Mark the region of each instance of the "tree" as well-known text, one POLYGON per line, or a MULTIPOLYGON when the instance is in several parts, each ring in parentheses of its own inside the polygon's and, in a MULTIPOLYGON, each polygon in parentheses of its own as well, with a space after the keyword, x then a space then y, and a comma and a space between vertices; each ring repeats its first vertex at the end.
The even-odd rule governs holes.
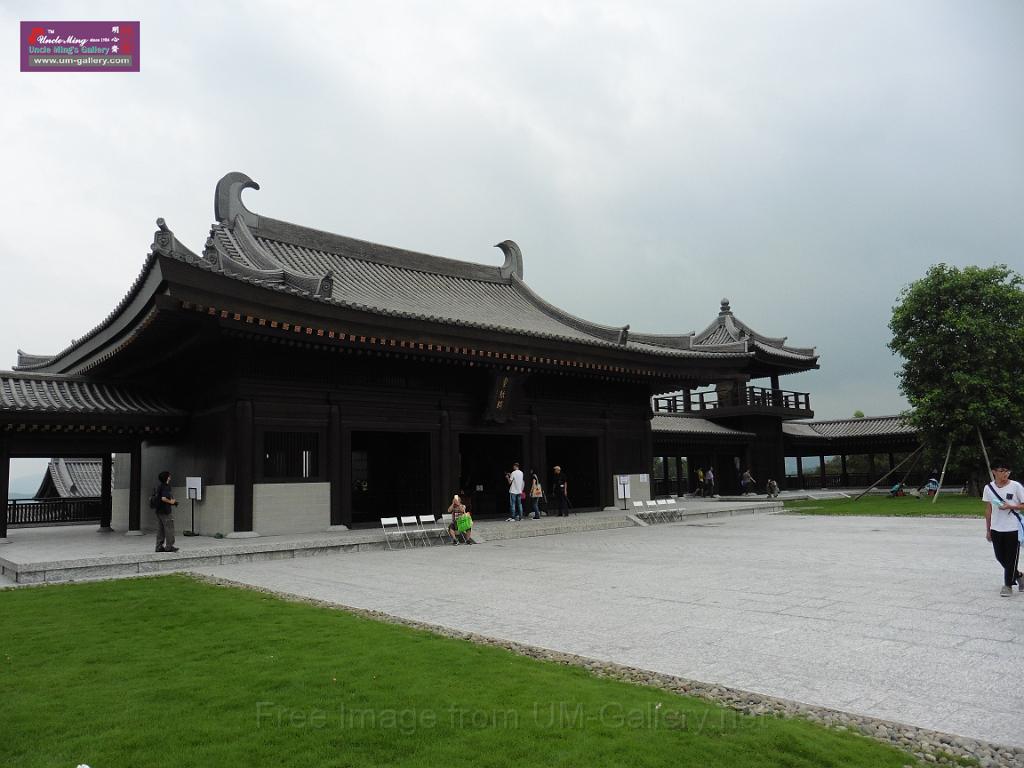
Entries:
POLYGON ((865 418, 865 415, 863 411, 859 409, 856 409, 853 414, 853 418, 857 419, 861 419, 865 418))
POLYGON ((914 410, 905 415, 919 430, 927 447, 943 452, 949 440, 962 448, 957 455, 957 464, 969 463, 975 471, 983 467, 977 436, 979 428, 990 452, 1006 456, 1020 468, 1024 451, 1024 278, 1004 265, 958 268, 940 264, 931 267, 925 277, 904 288, 897 302, 889 325, 893 335, 889 348, 905 360, 898 375, 900 389, 914 410))

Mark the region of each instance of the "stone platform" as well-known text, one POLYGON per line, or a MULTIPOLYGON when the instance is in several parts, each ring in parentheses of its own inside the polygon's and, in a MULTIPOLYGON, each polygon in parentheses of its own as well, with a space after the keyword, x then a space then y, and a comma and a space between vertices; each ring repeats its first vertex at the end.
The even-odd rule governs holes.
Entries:
MULTIPOLYGON (((10 543, 0 545, 0 583, 32 584, 130 576, 205 568, 212 566, 362 552, 388 548, 382 529, 374 528, 239 539, 179 536, 175 544, 181 548, 178 553, 155 553, 153 533, 130 537, 121 532, 100 532, 93 525, 10 529, 10 543)), ((515 523, 494 520, 479 520, 474 527, 474 538, 481 542, 644 526, 652 523, 638 519, 626 510, 617 509, 522 521, 515 523)), ((685 499, 686 508, 675 520, 776 512, 782 509, 782 503, 766 501, 762 496, 759 502, 685 499)), ((413 537, 416 548, 440 542, 436 535, 425 540, 413 537)), ((400 549, 410 546, 393 539, 392 546, 400 549)))

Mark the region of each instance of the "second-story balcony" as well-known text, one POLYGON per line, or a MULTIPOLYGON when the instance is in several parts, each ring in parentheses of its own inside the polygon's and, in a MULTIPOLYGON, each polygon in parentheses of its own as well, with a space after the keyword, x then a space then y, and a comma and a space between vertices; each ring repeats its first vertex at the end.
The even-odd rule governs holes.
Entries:
POLYGON ((653 398, 654 413, 692 413, 707 416, 773 415, 786 419, 809 418, 813 417, 808 393, 749 386, 731 388, 727 390, 692 392, 653 398))

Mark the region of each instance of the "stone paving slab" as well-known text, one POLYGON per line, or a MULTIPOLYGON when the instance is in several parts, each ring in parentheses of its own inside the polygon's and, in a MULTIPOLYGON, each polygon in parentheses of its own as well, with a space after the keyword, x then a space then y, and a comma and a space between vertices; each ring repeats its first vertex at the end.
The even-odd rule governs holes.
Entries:
POLYGON ((809 517, 773 514, 491 542, 481 546, 366 553, 357 557, 327 557, 200 568, 199 572, 271 589, 532 645, 1013 746, 1024 746, 1024 595, 999 598, 1000 574, 979 520, 809 517), (423 583, 440 585, 426 594, 423 583))

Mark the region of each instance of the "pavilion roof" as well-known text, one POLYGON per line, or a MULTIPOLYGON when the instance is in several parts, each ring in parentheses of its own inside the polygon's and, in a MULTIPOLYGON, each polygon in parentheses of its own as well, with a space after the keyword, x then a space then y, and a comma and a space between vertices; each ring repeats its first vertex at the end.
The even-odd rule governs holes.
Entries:
POLYGON ((88 458, 53 458, 49 462, 39 489, 34 498, 95 498, 101 496, 102 473, 102 459, 88 458))
MULTIPOLYGON (((215 219, 201 256, 182 245, 161 218, 144 270, 118 307, 98 326, 55 356, 19 353, 17 370, 60 370, 60 359, 113 324, 127 305, 151 284, 147 279, 157 256, 173 259, 193 267, 277 292, 298 296, 314 304, 330 305, 384 317, 403 318, 457 327, 475 328, 589 346, 622 350, 656 358, 733 361, 742 367, 763 347, 776 356, 796 356, 801 362, 814 361, 813 351, 774 345, 775 340, 752 333, 739 337, 710 333, 656 334, 631 332, 630 326, 612 327, 578 318, 539 297, 523 280, 523 257, 516 243, 508 239, 496 245, 506 256, 501 267, 465 262, 373 243, 292 224, 252 213, 242 204, 241 191, 260 187, 243 173, 229 173, 218 183, 215 195, 215 219)), ((734 322, 723 325, 724 331, 749 328, 734 322)))
POLYGON ((915 435, 918 431, 900 415, 890 416, 855 418, 835 420, 798 422, 787 422, 782 425, 783 433, 794 438, 827 440, 832 439, 865 438, 911 435, 915 435))
POLYGON ((755 434, 730 428, 707 419, 680 413, 671 414, 656 414, 652 417, 651 426, 653 432, 660 433, 670 433, 690 436, 697 435, 748 438, 754 438, 755 434))
POLYGON ((728 298, 722 298, 719 315, 701 332, 694 334, 691 349, 714 349, 718 350, 729 349, 751 353, 763 361, 775 361, 802 368, 815 367, 818 357, 815 348, 795 347, 786 344, 786 337, 770 337, 756 331, 736 317, 731 310, 728 298))
POLYGON ((169 405, 160 398, 141 393, 121 385, 97 382, 82 377, 54 374, 0 371, 0 417, 6 413, 67 414, 109 416, 170 417, 181 416, 183 412, 169 405))

